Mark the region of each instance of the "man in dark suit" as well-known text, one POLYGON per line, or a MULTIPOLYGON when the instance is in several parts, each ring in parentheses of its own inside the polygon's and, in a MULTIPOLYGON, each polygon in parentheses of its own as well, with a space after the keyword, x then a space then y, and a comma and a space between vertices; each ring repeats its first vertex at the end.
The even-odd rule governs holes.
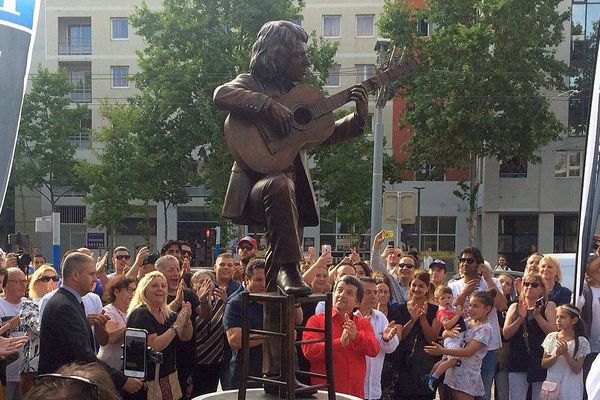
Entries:
POLYGON ((95 345, 92 333, 87 321, 83 304, 81 297, 91 291, 96 280, 96 271, 94 259, 82 253, 74 252, 66 256, 62 265, 63 277, 63 284, 49 301, 42 316, 40 331, 40 352, 38 373, 55 373, 62 365, 74 362, 100 362, 112 376, 116 388, 133 394, 142 387, 143 383, 139 379, 125 377, 123 373, 110 367, 97 359, 94 349, 95 345))
MULTIPOLYGON (((269 244, 266 254, 267 291, 275 291, 278 286, 286 294, 307 295, 312 291, 303 281, 297 264, 302 258, 300 247, 301 228, 305 226, 317 226, 319 222, 317 207, 305 150, 301 150, 291 165, 285 166, 276 174, 263 175, 238 162, 234 163, 222 211, 222 215, 239 224, 266 225, 269 244)), ((217 88, 214 94, 215 105, 232 113, 252 118, 265 117, 271 119, 284 136, 289 133, 292 121, 292 111, 276 100, 289 92, 306 74, 309 64, 306 54, 308 35, 301 27, 287 21, 271 21, 262 26, 253 47, 249 73, 240 75, 232 81, 217 88)), ((351 91, 351 99, 356 102, 356 112, 336 122, 335 130, 324 144, 333 144, 362 134, 364 123, 368 115, 368 99, 366 89, 361 85, 356 85, 351 91)), ((244 146, 253 146, 250 142, 244 146)))

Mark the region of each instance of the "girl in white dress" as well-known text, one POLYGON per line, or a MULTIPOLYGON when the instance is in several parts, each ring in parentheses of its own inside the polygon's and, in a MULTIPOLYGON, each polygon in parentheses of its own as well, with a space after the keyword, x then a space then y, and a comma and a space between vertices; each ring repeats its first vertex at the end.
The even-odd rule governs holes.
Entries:
POLYGON ((548 369, 546 380, 559 384, 559 400, 581 400, 583 396, 583 375, 582 370, 585 357, 590 353, 590 346, 588 341, 585 337, 584 324, 580 317, 580 312, 578 308, 570 304, 565 304, 557 308, 556 323, 559 330, 548 334, 542 344, 544 353, 541 366, 548 369))

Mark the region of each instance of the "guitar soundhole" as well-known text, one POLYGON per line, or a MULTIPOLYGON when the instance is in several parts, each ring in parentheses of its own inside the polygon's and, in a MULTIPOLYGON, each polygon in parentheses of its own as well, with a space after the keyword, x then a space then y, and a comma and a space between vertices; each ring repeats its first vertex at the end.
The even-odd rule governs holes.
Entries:
POLYGON ((303 125, 310 123, 312 119, 312 115, 309 109, 305 107, 301 107, 294 111, 294 118, 297 123, 303 125))

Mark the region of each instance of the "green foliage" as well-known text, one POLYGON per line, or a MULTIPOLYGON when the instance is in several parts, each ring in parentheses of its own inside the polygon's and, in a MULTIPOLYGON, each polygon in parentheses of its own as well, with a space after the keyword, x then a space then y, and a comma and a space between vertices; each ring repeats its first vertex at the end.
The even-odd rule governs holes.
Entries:
MULTIPOLYGON (((568 66, 555 57, 555 49, 561 44, 563 37, 563 23, 569 19, 568 11, 561 12, 560 0, 521 1, 515 0, 428 0, 427 22, 436 26, 435 30, 428 39, 408 41, 417 56, 417 71, 407 89, 404 122, 413 133, 405 147, 409 155, 406 166, 416 170, 427 164, 443 169, 450 167, 469 168, 471 176, 469 187, 458 192, 476 195, 474 160, 480 157, 494 157, 502 160, 519 159, 523 162, 539 162, 535 153, 539 148, 559 138, 565 129, 551 110, 549 101, 543 94, 544 90, 565 91, 564 77, 568 74, 568 66)), ((395 2, 389 1, 382 20, 390 22, 380 26, 383 34, 389 36, 398 46, 408 43, 403 29, 396 28, 393 23, 417 25, 406 18, 407 0, 395 2)), ((475 212, 474 199, 469 198, 471 213, 475 212)), ((474 237, 474 227, 469 234, 474 237)))
POLYGON ((114 236, 122 227, 122 220, 136 209, 129 202, 136 198, 136 190, 138 181, 135 172, 138 167, 135 162, 136 148, 134 130, 140 116, 138 110, 131 105, 115 104, 111 105, 102 100, 100 109, 101 115, 109 122, 93 135, 94 141, 102 147, 94 152, 97 157, 97 163, 83 162, 78 166, 78 173, 89 185, 88 192, 84 198, 85 202, 91 206, 86 218, 86 223, 91 226, 105 227, 108 233, 114 236))
POLYGON ((83 105, 72 106, 67 94, 74 90, 63 71, 52 73, 40 66, 37 73, 33 78, 31 91, 25 96, 22 112, 14 164, 12 171, 12 179, 16 184, 25 186, 38 192, 48 200, 53 208, 58 200, 69 191, 64 191, 65 187, 77 188, 78 184, 75 173, 76 162, 73 157, 76 150, 75 146, 69 139, 81 131, 80 120, 87 114, 87 108, 83 105), (64 189, 57 191, 58 186, 64 189))
MULTIPOLYGON (((343 224, 354 228, 354 232, 362 233, 367 231, 370 226, 371 201, 373 161, 373 142, 367 139, 368 129, 362 136, 331 146, 322 146, 311 149, 310 154, 316 165, 312 170, 312 176, 315 181, 315 188, 325 201, 328 209, 334 210, 339 221, 343 224)), ((391 156, 384 154, 383 166, 384 180, 393 183, 399 179, 399 168, 391 156)))

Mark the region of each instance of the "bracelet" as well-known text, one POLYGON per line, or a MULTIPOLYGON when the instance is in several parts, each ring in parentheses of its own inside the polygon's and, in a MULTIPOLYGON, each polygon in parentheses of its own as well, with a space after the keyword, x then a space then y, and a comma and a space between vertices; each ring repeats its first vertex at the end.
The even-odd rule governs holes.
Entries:
POLYGON ((301 304, 296 304, 295 307, 296 309, 301 308, 301 304))
POLYGON ((175 325, 171 325, 169 329, 173 329, 173 330, 177 336, 179 333, 176 326, 175 325))

